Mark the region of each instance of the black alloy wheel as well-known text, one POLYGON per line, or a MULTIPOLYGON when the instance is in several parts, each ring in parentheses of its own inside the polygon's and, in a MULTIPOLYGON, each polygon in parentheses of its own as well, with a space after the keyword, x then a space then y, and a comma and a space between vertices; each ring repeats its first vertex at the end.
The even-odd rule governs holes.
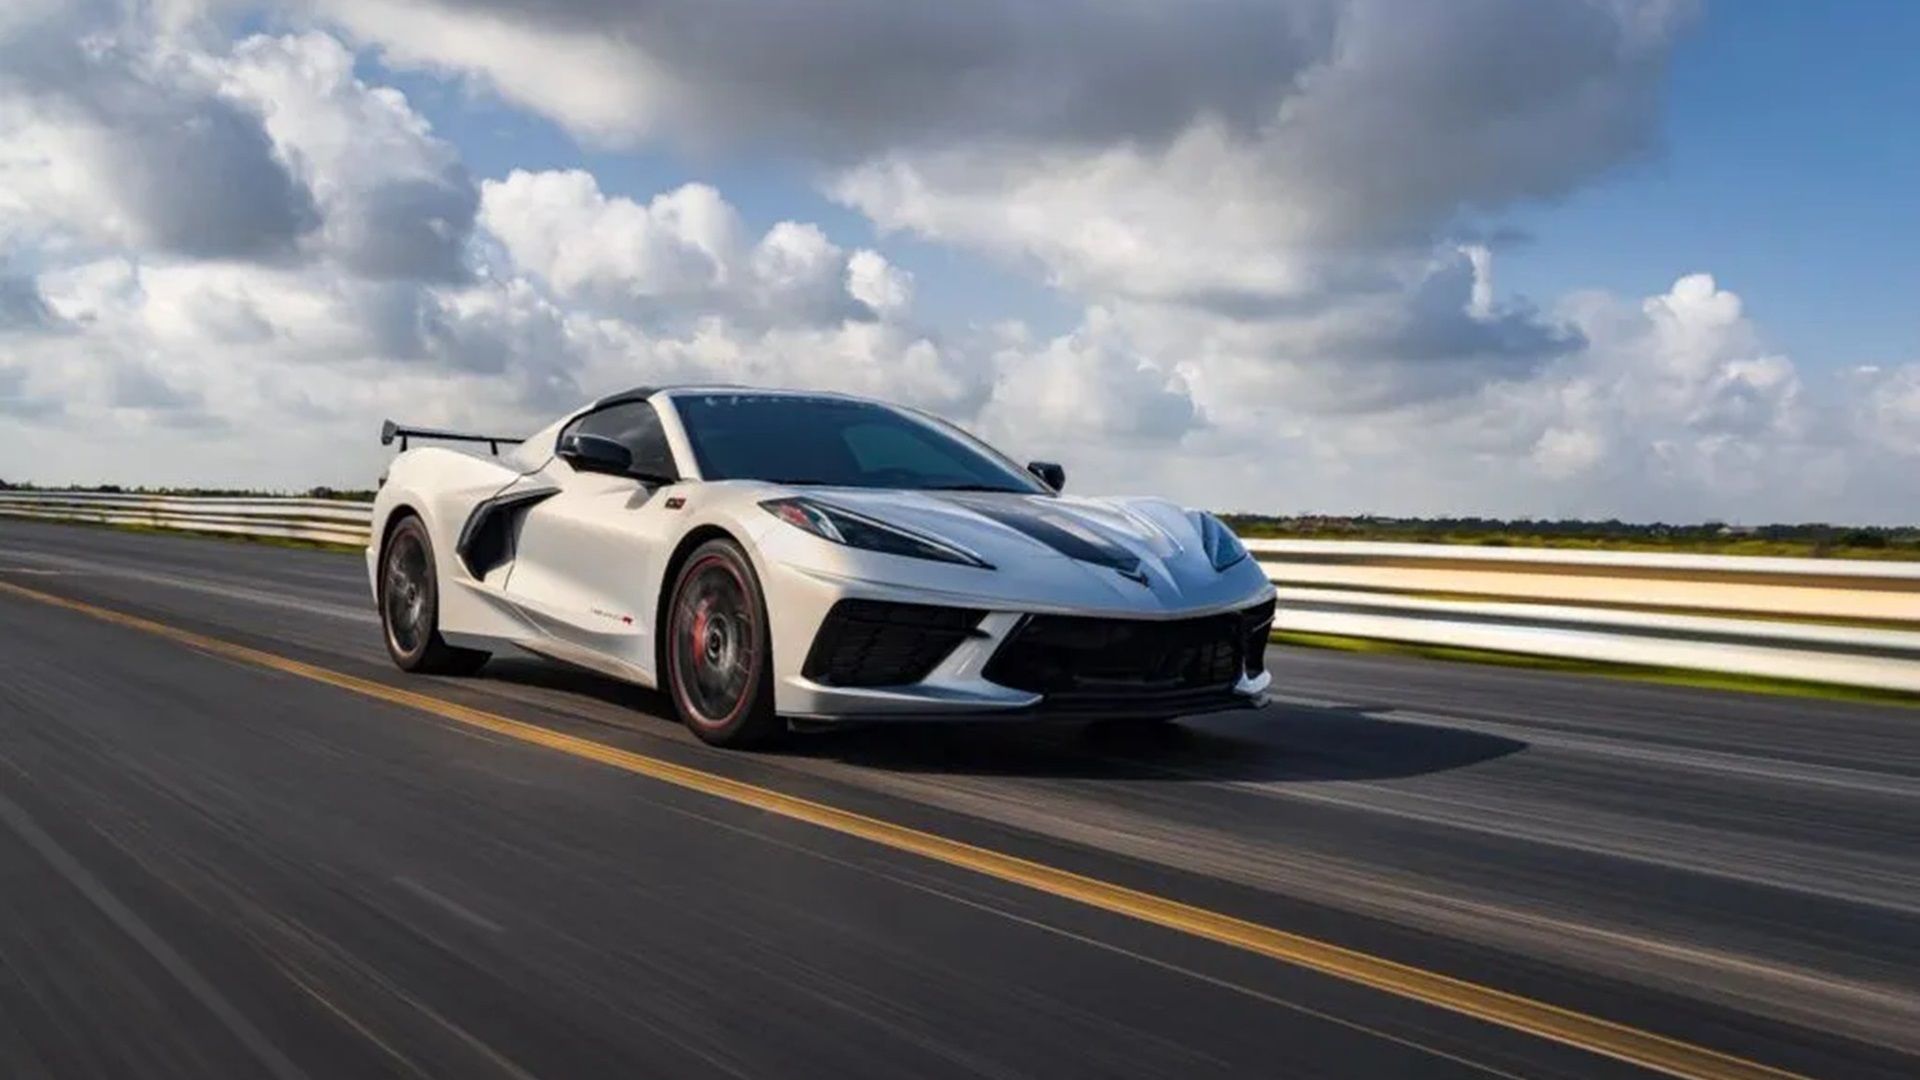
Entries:
POLYGON ((397 666, 406 671, 427 674, 471 674, 490 657, 486 652, 450 646, 437 629, 439 612, 436 566, 427 529, 418 517, 409 515, 391 529, 381 559, 379 604, 387 650, 397 666))
POLYGON ((686 561, 676 579, 666 632, 667 680, 677 713, 698 738, 715 745, 744 746, 763 742, 779 733, 783 727, 772 708, 772 683, 765 606, 753 571, 740 547, 728 540, 713 540, 701 546, 686 561))

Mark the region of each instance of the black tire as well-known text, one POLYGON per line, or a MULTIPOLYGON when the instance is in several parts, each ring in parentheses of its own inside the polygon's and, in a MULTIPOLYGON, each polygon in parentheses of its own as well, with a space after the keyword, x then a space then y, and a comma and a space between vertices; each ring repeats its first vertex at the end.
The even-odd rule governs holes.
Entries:
POLYGON ((743 550, 730 539, 714 539, 700 546, 687 558, 676 576, 662 626, 665 687, 681 720, 699 739, 717 746, 742 747, 766 744, 784 733, 784 724, 774 712, 770 641, 764 597, 757 578, 743 550))
POLYGON ((490 657, 485 651, 451 647, 438 631, 437 567, 430 538, 422 520, 410 514, 392 528, 383 547, 379 578, 379 603, 385 643, 393 662, 404 671, 425 674, 464 675, 477 671, 490 657))

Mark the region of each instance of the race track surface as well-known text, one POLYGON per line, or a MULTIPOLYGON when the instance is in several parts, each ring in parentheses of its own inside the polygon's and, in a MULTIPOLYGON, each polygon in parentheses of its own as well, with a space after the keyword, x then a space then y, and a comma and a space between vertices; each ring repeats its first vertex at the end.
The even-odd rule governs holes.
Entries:
POLYGON ((0 520, 0 1077, 1247 1077, 1636 1076, 1649 1053, 1681 1075, 1920 1076, 1920 709, 1698 691, 1520 670, 1276 648, 1276 705, 1143 734, 1071 727, 878 727, 803 736, 776 753, 721 753, 691 740, 652 693, 527 657, 500 657, 470 680, 408 678, 389 666, 356 556, 0 520))

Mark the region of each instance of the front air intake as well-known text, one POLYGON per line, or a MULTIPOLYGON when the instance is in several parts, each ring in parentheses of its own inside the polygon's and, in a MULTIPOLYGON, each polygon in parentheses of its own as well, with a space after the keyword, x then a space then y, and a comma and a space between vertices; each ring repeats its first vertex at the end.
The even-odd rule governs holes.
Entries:
POLYGON ((1242 671, 1243 627, 1237 612, 1200 618, 1170 621, 1049 615, 1032 615, 1015 630, 984 669, 985 677, 1007 687, 1050 695, 1199 690, 1233 686, 1242 671))
POLYGON ((984 613, 978 610, 864 600, 843 600, 834 605, 821 625, 802 670, 807 678, 827 686, 866 687, 907 685, 921 681, 964 640, 973 634, 984 613))
POLYGON ((1231 689, 1243 675, 1256 675, 1263 669, 1266 634, 1273 617, 1272 601, 1240 611, 1180 620, 1154 620, 1048 615, 1029 616, 1010 636, 985 667, 983 676, 1001 685, 1047 695, 1050 703, 1060 707, 1077 701, 1122 703, 1165 695, 1170 700, 1231 689))

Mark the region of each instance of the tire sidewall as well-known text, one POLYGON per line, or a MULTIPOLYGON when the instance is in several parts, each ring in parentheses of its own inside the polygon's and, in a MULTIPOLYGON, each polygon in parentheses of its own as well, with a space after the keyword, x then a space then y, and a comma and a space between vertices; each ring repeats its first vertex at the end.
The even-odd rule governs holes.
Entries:
POLYGON ((689 555, 676 575, 671 598, 666 608, 665 649, 667 691, 680 718, 703 741, 728 745, 743 745, 763 740, 772 734, 776 724, 772 707, 773 691, 771 641, 764 590, 748 556, 738 543, 728 539, 715 539, 702 544, 689 555), (717 558, 724 559, 743 586, 754 612, 754 665, 744 699, 727 720, 717 722, 706 719, 694 705, 683 685, 676 634, 681 595, 699 568, 717 558))
POLYGON ((409 516, 393 528, 384 544, 380 568, 379 603, 384 640, 388 651, 395 664, 405 671, 417 670, 426 659, 438 634, 438 589, 437 566, 431 542, 424 525, 417 516, 409 516), (424 610, 423 615, 424 631, 415 650, 410 653, 400 649, 393 631, 387 596, 388 570, 403 534, 413 534, 423 553, 426 572, 424 610))

